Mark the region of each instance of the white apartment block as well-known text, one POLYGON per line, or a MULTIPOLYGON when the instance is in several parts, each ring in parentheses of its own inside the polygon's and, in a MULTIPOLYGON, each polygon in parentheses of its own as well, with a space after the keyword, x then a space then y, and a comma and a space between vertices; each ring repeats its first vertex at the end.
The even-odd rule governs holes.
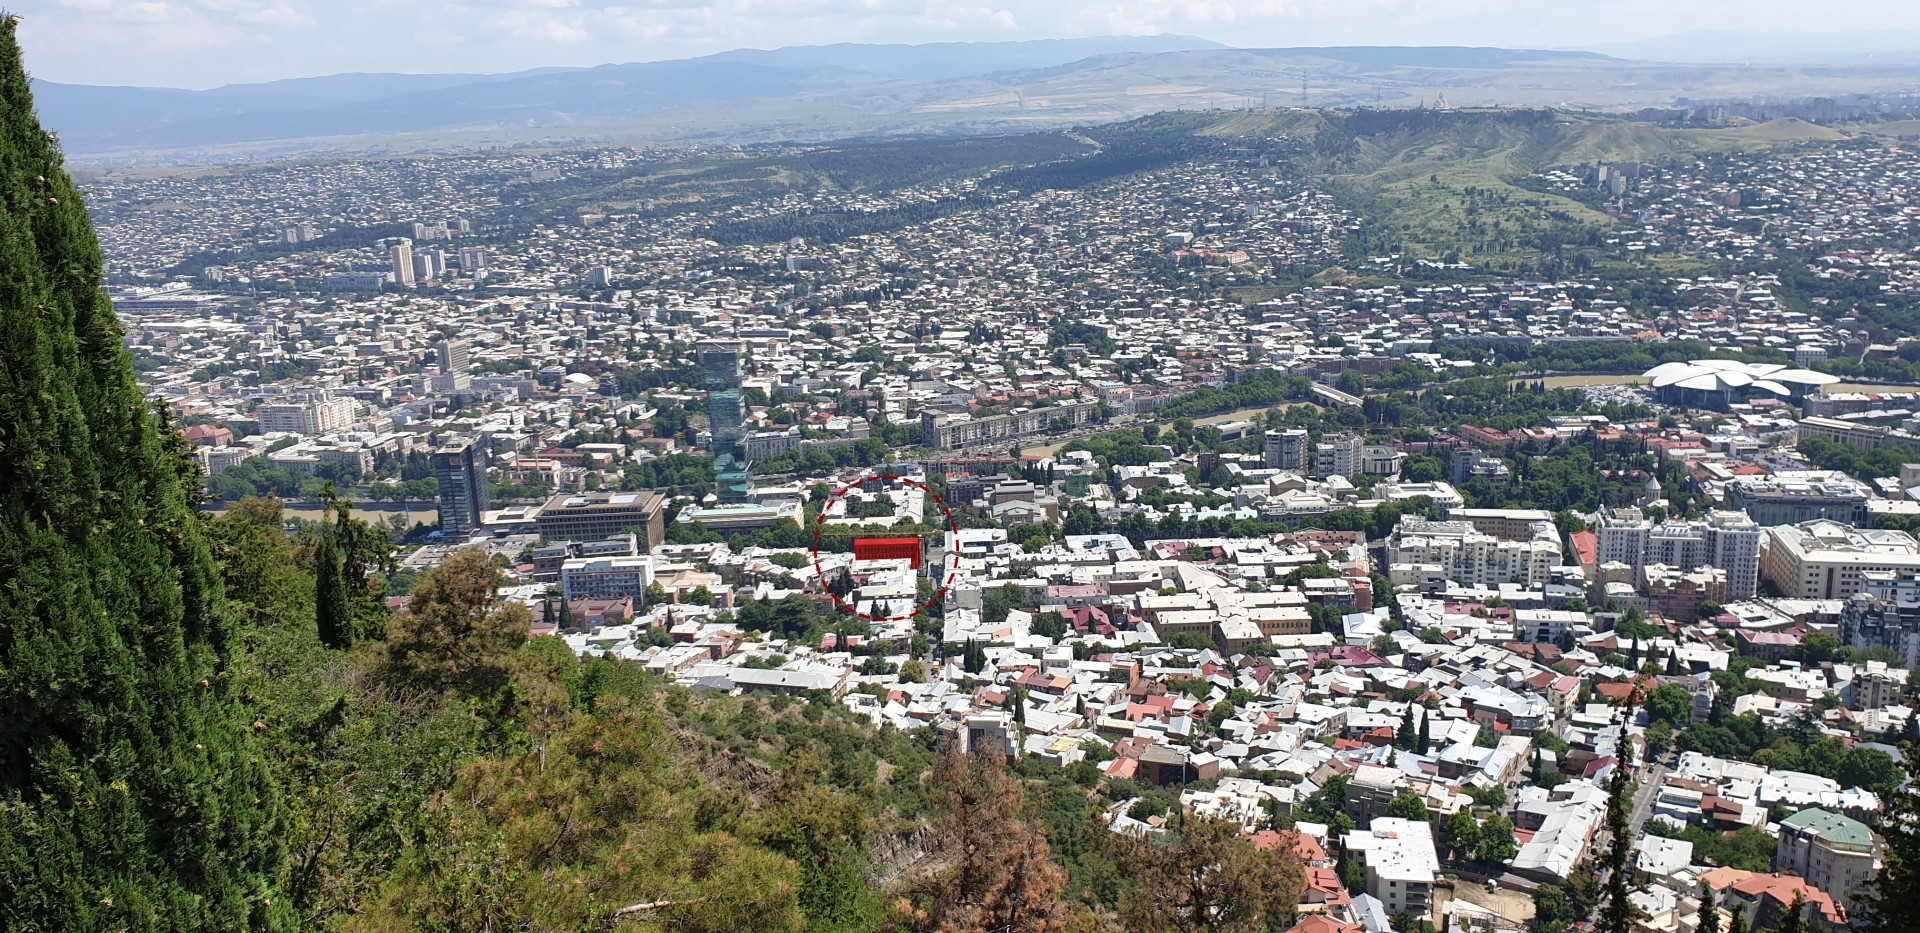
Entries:
POLYGON ((261 404, 256 412, 260 431, 264 434, 283 432, 314 436, 345 430, 355 422, 357 414, 357 403, 350 399, 336 399, 323 394, 304 400, 261 404))
POLYGON ((1617 562, 1631 567, 1636 581, 1645 567, 1654 563, 1687 571, 1710 567, 1726 571, 1728 600, 1752 599, 1758 591, 1760 555, 1766 532, 1751 518, 1742 512, 1712 511, 1705 521, 1667 521, 1654 526, 1637 507, 1604 510, 1595 528, 1597 557, 1600 564, 1617 562))
POLYGON ((1394 585, 1421 585, 1423 580, 1437 577, 1467 585, 1493 587, 1514 582, 1535 586, 1545 582, 1563 557, 1558 538, 1550 526, 1526 540, 1505 540, 1479 530, 1467 521, 1431 521, 1405 517, 1388 541, 1388 560, 1394 585))
POLYGON ((1912 574, 1920 571, 1920 546, 1911 535, 1896 530, 1866 530, 1829 520, 1817 520, 1798 525, 1769 528, 1769 541, 1761 562, 1762 576, 1776 585, 1785 597, 1804 599, 1846 599, 1864 588, 1866 573, 1912 574))
POLYGON ((1351 477, 1363 473, 1364 439, 1357 435, 1344 433, 1326 435, 1314 449, 1314 477, 1322 479, 1333 476, 1351 477))
POLYGON ((1361 856, 1365 867, 1367 893, 1383 901, 1389 916, 1408 912, 1417 918, 1428 918, 1433 908, 1433 886, 1439 866, 1430 823, 1391 817, 1374 817, 1368 829, 1350 832, 1345 839, 1346 851, 1361 856))
POLYGON ((647 556, 614 556, 610 557, 569 559, 563 563, 561 574, 565 599, 616 599, 629 595, 639 602, 654 579, 652 563, 647 556))

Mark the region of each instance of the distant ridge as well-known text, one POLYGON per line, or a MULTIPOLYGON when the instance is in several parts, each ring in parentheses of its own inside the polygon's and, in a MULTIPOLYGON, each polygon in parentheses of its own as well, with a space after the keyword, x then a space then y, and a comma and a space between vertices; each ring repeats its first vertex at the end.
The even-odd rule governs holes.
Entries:
POLYGON ((357 73, 224 86, 206 90, 81 85, 33 81, 41 117, 73 146, 212 145, 252 140, 428 130, 499 119, 561 123, 583 116, 618 116, 657 111, 676 104, 764 97, 893 80, 940 80, 1065 63, 1097 55, 1227 48, 1219 43, 1188 36, 1165 35, 1005 42, 797 46, 768 50, 740 49, 689 59, 530 70, 503 74, 419 74, 357 73), (607 81, 626 83, 624 99, 608 100, 607 81), (545 114, 497 113, 516 105, 544 110, 545 114))
POLYGON ((1112 122, 1164 111, 1309 107, 1319 108, 1522 107, 1634 111, 1672 107, 1680 100, 1742 99, 1758 94, 1804 97, 1907 92, 1920 77, 1920 68, 1896 61, 1847 67, 1667 64, 1610 57, 1602 52, 1478 47, 1346 46, 1242 49, 1184 35, 917 45, 842 45, 730 51, 693 59, 484 75, 340 75, 198 91, 36 84, 43 120, 60 133, 70 157, 95 164, 191 164, 269 159, 328 152, 365 154, 457 150, 479 146, 595 146, 638 142, 799 143, 906 135, 1003 134, 1112 122))

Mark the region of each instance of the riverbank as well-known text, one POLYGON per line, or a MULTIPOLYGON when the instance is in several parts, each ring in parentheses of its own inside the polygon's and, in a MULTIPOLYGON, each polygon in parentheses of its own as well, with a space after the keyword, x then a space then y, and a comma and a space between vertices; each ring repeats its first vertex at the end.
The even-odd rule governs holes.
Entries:
MULTIPOLYGON (((355 518, 373 524, 386 525, 392 516, 400 516, 409 527, 419 524, 433 525, 438 522, 437 503, 431 501, 417 502, 397 502, 367 501, 349 503, 350 514, 355 518)), ((288 501, 283 504, 283 515, 291 519, 318 520, 326 517, 327 505, 321 501, 288 501)), ((213 502, 202 506, 201 511, 216 513, 225 511, 231 504, 227 502, 213 502)))

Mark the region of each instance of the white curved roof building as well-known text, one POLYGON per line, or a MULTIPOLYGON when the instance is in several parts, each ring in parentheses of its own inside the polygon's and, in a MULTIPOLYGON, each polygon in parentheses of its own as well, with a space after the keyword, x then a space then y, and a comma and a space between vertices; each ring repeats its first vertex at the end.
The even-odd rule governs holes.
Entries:
POLYGON ((1664 363, 1643 373, 1661 401, 1700 407, 1720 407, 1757 397, 1798 399, 1839 381, 1839 377, 1777 363, 1749 363, 1733 360, 1704 359, 1692 361, 1664 363))

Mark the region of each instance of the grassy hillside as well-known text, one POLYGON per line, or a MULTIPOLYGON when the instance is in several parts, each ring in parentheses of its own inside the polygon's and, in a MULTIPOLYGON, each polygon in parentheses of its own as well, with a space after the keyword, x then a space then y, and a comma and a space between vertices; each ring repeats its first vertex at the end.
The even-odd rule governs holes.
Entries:
POLYGON ((1288 110, 1226 113, 1197 134, 1222 139, 1292 137, 1311 141, 1295 168, 1319 178, 1358 206, 1375 222, 1357 248, 1367 256, 1398 252, 1411 257, 1452 257, 1491 269, 1514 268, 1557 243, 1581 241, 1614 224, 1610 217, 1574 200, 1521 187, 1517 181, 1540 169, 1600 161, 1658 161, 1699 153, 1847 139, 1846 133, 1792 119, 1727 129, 1677 129, 1608 116, 1548 110, 1470 110, 1310 111, 1288 110))

